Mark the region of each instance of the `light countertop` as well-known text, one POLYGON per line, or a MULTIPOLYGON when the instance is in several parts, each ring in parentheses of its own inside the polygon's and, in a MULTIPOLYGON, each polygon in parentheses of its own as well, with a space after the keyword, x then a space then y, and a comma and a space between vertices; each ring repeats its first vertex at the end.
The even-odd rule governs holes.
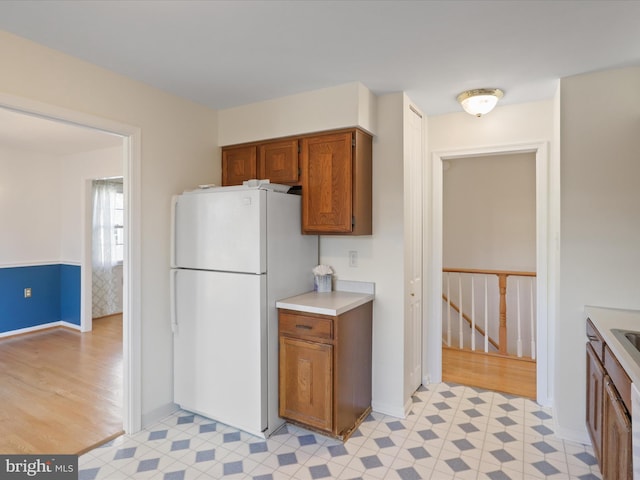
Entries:
POLYGON ((586 315, 592 322, 621 365, 624 369, 631 380, 636 386, 640 386, 640 365, 633 357, 617 337, 612 333, 611 329, 620 329, 625 330, 640 331, 640 311, 636 310, 628 310, 608 308, 592 306, 586 306, 585 311, 586 315))
POLYGON ((276 302, 276 307, 295 311, 333 316, 337 316, 371 301, 375 299, 373 284, 369 284, 365 282, 350 282, 343 284, 337 283, 338 290, 330 292, 311 292, 283 299, 276 302), (359 283, 355 288, 351 288, 353 283, 359 283), (344 289, 354 290, 356 291, 344 291, 344 289), (371 285, 370 289, 367 285, 371 285))

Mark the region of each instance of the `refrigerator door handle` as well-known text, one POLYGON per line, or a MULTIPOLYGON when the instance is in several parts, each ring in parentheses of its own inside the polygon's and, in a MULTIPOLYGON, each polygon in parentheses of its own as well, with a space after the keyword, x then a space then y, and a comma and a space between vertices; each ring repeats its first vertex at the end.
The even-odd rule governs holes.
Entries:
POLYGON ((179 270, 170 270, 170 314, 171 328, 174 335, 178 333, 177 312, 177 306, 176 283, 176 277, 179 270))
POLYGON ((177 209, 178 195, 173 195, 171 200, 170 237, 170 268, 177 268, 176 261, 176 221, 177 209))

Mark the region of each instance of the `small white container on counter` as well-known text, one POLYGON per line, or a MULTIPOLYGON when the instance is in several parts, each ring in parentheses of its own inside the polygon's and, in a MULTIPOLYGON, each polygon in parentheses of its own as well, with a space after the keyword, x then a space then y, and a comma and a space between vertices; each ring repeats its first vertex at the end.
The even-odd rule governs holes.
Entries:
POLYGON ((315 275, 316 285, 316 289, 318 293, 331 292, 332 290, 332 274, 326 275, 315 275))

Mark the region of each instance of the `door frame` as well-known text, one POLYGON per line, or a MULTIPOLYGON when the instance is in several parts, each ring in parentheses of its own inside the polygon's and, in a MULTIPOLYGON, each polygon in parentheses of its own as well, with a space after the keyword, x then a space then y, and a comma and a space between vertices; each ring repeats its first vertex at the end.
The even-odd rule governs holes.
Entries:
MULTIPOLYGON (((125 209, 125 241, 123 283, 123 427, 126 433, 135 433, 141 429, 141 302, 141 196, 141 128, 81 112, 21 97, 0 93, 0 107, 20 113, 100 131, 121 136, 123 140, 123 166, 125 209)), ((85 233, 82 240, 81 293, 81 330, 85 331, 88 311, 89 329, 91 320, 91 289, 87 292, 87 281, 90 288, 91 240, 87 241, 86 228, 82 228, 85 233), (87 294, 90 302, 87 308, 87 294)), ((84 222, 88 218, 85 211, 84 222)))
POLYGON ((443 227, 443 162, 447 160, 502 154, 534 153, 536 164, 536 295, 536 360, 537 400, 541 405, 550 406, 552 401, 551 387, 552 383, 553 333, 555 293, 557 273, 556 258, 551 249, 557 244, 558 234, 559 202, 551 200, 550 194, 552 185, 550 174, 556 179, 558 172, 551 172, 548 142, 531 142, 533 143, 504 145, 451 151, 433 152, 431 162, 432 191, 431 214, 428 224, 431 244, 429 259, 426 297, 429 303, 426 319, 426 334, 424 338, 425 363, 423 368, 426 373, 423 382, 442 382, 442 304, 441 299, 442 291, 443 245, 442 237, 443 227))

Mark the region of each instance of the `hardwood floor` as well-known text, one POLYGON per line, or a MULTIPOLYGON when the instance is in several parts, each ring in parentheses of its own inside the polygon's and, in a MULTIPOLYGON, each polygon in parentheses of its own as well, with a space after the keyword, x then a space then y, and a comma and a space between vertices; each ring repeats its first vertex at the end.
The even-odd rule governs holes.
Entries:
POLYGON ((123 380, 122 375, 122 315, 114 315, 93 321, 93 331, 85 333, 62 327, 0 339, 0 451, 4 454, 80 454, 122 433, 123 380))
POLYGON ((442 352, 442 373, 444 381, 473 386, 495 391, 527 397, 536 400, 536 362, 529 359, 508 358, 500 356, 443 347, 442 352))

